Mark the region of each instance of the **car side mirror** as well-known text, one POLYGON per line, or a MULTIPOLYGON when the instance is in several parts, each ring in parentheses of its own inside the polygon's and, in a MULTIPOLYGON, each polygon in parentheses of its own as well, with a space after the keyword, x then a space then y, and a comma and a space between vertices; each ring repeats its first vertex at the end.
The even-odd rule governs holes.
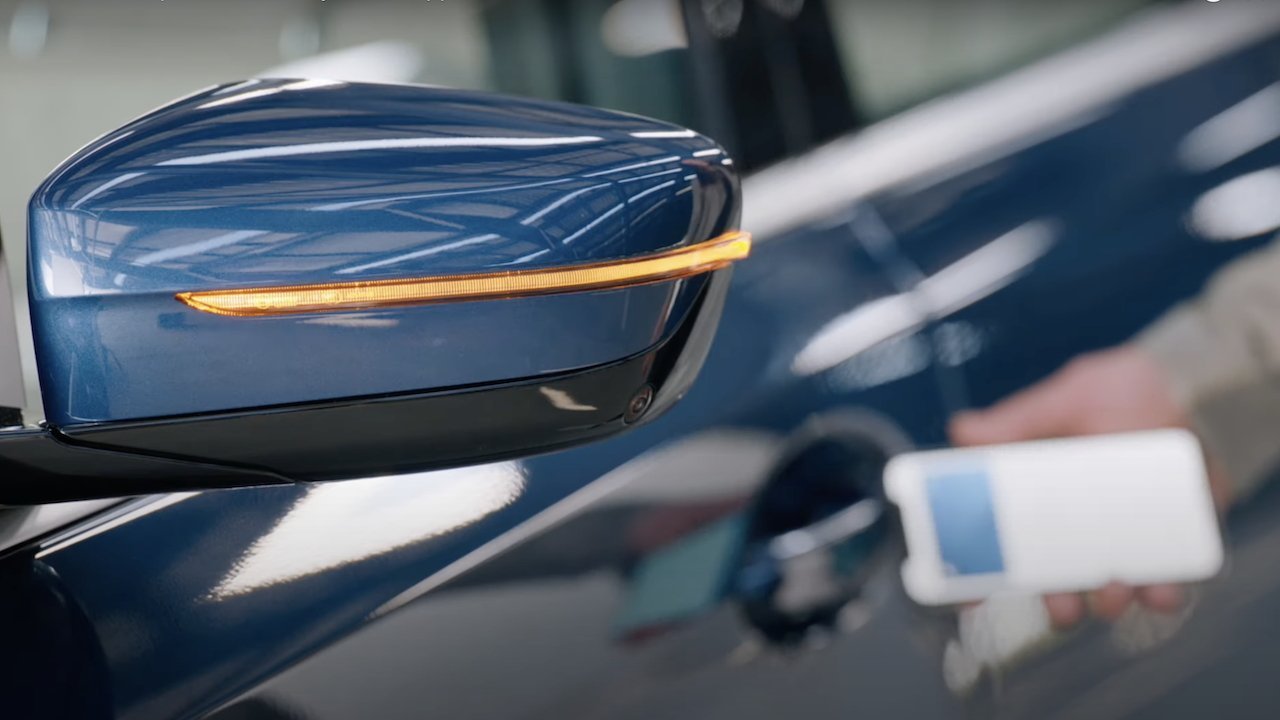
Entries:
POLYGON ((740 190, 732 162, 714 142, 693 132, 636 116, 578 106, 458 90, 306 80, 255 80, 208 89, 161 108, 90 144, 54 171, 31 199, 28 254, 32 328, 46 424, 0 435, 0 504, 19 504, 150 492, 348 478, 440 468, 564 448, 620 432, 667 409, 687 390, 704 358, 721 309, 730 263, 747 255, 751 239, 737 229, 740 190))

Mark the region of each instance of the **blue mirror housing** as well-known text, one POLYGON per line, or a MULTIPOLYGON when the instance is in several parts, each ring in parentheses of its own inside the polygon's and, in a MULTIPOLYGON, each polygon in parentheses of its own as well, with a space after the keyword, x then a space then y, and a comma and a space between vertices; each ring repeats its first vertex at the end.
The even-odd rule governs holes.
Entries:
POLYGON ((729 262, 744 255, 749 241, 738 232, 738 181, 730 160, 714 142, 688 130, 631 115, 544 101, 434 88, 315 81, 257 80, 204 90, 153 112, 94 142, 61 165, 35 193, 30 203, 29 280, 33 332, 48 435, 57 446, 166 459, 203 467, 196 485, 246 484, 206 478, 232 466, 272 480, 322 479, 424 469, 563 447, 619 430, 670 405, 691 383, 713 330, 729 262))

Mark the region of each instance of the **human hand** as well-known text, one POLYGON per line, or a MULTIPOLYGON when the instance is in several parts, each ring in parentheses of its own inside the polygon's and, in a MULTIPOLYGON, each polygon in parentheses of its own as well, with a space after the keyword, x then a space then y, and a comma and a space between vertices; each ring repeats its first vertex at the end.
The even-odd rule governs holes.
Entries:
MULTIPOLYGON (((1163 369, 1137 345, 1122 346, 1081 356, 1045 379, 984 410, 959 413, 949 424, 950 439, 957 447, 1164 428, 1190 428, 1189 415, 1176 399, 1163 369)), ((1171 612, 1181 607, 1183 590, 1175 585, 1160 585, 1135 588, 1116 582, 1084 595, 1074 593, 1046 595, 1044 601, 1052 623, 1059 628, 1071 627, 1089 612, 1112 621, 1125 612, 1135 601, 1156 611, 1171 612)), ((1211 492, 1218 507, 1223 509, 1229 501, 1229 486, 1220 472, 1215 471, 1209 458, 1211 492)))

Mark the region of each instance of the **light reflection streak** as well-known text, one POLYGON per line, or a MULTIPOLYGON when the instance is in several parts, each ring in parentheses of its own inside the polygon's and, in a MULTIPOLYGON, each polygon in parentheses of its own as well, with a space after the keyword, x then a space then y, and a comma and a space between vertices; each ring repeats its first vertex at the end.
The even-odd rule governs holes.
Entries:
POLYGON ((551 249, 543 249, 522 256, 506 263, 502 263, 499 265, 516 265, 521 264, 542 256, 551 252, 551 249))
POLYGON ((617 173, 680 161, 681 156, 670 156, 655 160, 633 164, 586 174, 582 177, 595 177, 617 173))
POLYGON ((232 104, 255 98, 273 95, 279 93, 281 88, 263 88, 225 97, 199 105, 197 109, 205 109, 232 104))
POLYGON ((301 80, 282 86, 283 89, 292 90, 313 89, 344 86, 348 83, 342 80, 322 78, 311 78, 301 80))
POLYGON ((792 370, 799 375, 812 375, 830 369, 887 340, 922 328, 931 319, 942 317, 984 298, 1011 283, 1047 252, 1056 240, 1057 230, 1052 222, 1037 220, 1027 223, 993 240, 921 281, 909 291, 883 297, 860 305, 830 321, 807 342, 793 361, 792 370))
POLYGON ((777 454, 781 439, 771 433, 737 428, 722 428, 650 450, 621 465, 468 553, 389 600, 369 614, 370 619, 378 618, 405 606, 501 554, 519 546, 576 516, 581 516, 586 509, 615 506, 634 507, 638 504, 692 503, 746 497, 766 481, 769 468, 777 454), (686 481, 694 474, 699 482, 686 481))
POLYGON ((337 315, 316 317, 303 320, 301 324, 309 324, 360 329, 376 328, 380 329, 398 326, 400 321, 396 318, 372 317, 365 315, 346 315, 341 314, 337 315))
POLYGON ((140 256, 133 263, 138 266, 148 266, 154 264, 198 254, 268 234, 267 230, 241 230, 226 233, 201 241, 155 251, 140 256))
POLYGON ((1190 212, 1190 224, 1201 237, 1214 242, 1226 242, 1252 238, 1280 229, 1280 167, 1273 167, 1234 178, 1206 192, 1195 201, 1190 212))
MULTIPOLYGON (((631 226, 638 226, 643 220, 656 211, 664 207, 670 200, 667 198, 660 198, 631 219, 631 226)), ((686 188, 675 193, 676 196, 689 192, 692 188, 686 188)))
POLYGON ((984 339, 981 332, 969 322, 947 322, 938 327, 931 335, 932 343, 921 334, 898 334, 863 351, 834 367, 824 379, 830 388, 843 392, 860 391, 897 381, 926 370, 934 360, 948 367, 956 367, 974 358, 981 350, 984 339))
POLYGON ((676 168, 674 169, 647 174, 635 177, 623 179, 618 181, 620 184, 624 184, 652 178, 683 172, 682 168, 676 168))
POLYGON ((500 193, 556 185, 570 182, 573 178, 561 178, 553 180, 497 186, 491 186, 458 190, 445 190, 434 192, 406 195, 386 196, 367 199, 331 203, 315 206, 314 211, 333 211, 347 209, 385 202, 401 202, 409 200, 428 199, 434 199, 492 193, 500 193))
POLYGON ((87 530, 78 525, 68 529, 65 533, 54 536, 43 542, 35 557, 39 559, 109 531, 145 516, 175 505, 198 495, 197 491, 149 496, 124 504, 113 512, 101 516, 98 523, 87 530))
POLYGON ((675 179, 661 184, 657 185, 628 198, 627 203, 631 203, 658 191, 674 186, 676 183, 675 179))
POLYGON ((595 406, 580 403, 564 390, 544 386, 539 388, 539 393, 546 397, 552 406, 567 411, 594 411, 599 409, 595 406))
POLYGON ((1280 82, 1269 86, 1217 114, 1188 133, 1178 145, 1177 159, 1187 170, 1203 172, 1220 167, 1247 154, 1280 137, 1280 82))
POLYGON ((931 361, 931 350, 927 341, 918 335, 899 335, 874 346, 833 368, 827 381, 831 388, 845 392, 865 390, 912 376, 927 369, 931 361))
POLYGON ((132 172, 123 174, 96 187, 74 202, 69 208, 75 210, 81 205, 96 196, 112 188, 137 177, 146 174, 142 172, 132 172))
POLYGON ((669 139, 690 138, 697 137, 694 131, 686 129, 677 131, 651 131, 633 132, 629 134, 633 137, 644 139, 669 139))
POLYGON ((571 243, 625 207, 625 203, 619 203, 602 214, 593 221, 564 239, 562 243, 567 245, 571 243))
POLYGON ((316 79, 309 79, 271 88, 265 88, 246 92, 222 98, 199 105, 197 109, 204 109, 232 104, 258 97, 269 96, 284 91, 292 90, 311 89, 343 85, 344 83, 332 80, 316 79))
MULTIPOLYGON (((903 293, 878 298, 863 304, 829 322, 807 343, 793 361, 792 370, 799 375, 811 375, 838 367, 846 368, 833 380, 848 387, 858 387, 865 381, 863 375, 868 374, 865 365, 879 366, 886 357, 900 364, 906 364, 914 348, 911 344, 893 346, 892 341, 909 332, 922 328, 926 319, 910 295, 903 293), (887 342, 891 346, 874 355, 865 362, 850 368, 845 365, 887 342)), ((879 378, 872 384, 880 384, 886 377, 897 380, 882 370, 870 374, 879 378)))
POLYGON ((597 136, 567 136, 563 137, 530 138, 510 137, 443 137, 421 138, 388 138, 365 140, 317 142, 226 151, 171 159, 160 162, 157 166, 187 166, 282 157, 376 150, 444 148, 535 147, 599 143, 604 138, 597 136))
POLYGON ((309 489, 272 529, 252 544, 208 595, 210 600, 223 600, 369 558, 463 528, 513 503, 523 492, 527 476, 519 462, 506 462, 416 474, 320 484, 309 489))
POLYGON ((263 83, 263 79, 249 79, 220 89, 212 93, 211 96, 223 96, 237 91, 263 83))
POLYGON ((521 221, 521 225, 530 225, 560 207, 574 199, 593 190, 607 187, 609 183, 600 183, 589 187, 580 189, 564 196, 553 202, 521 221))
POLYGON ((387 266, 440 253, 459 248, 489 242, 500 238, 500 236, 491 233, 442 244, 380 260, 336 270, 334 274, 351 274, 374 268, 387 266))

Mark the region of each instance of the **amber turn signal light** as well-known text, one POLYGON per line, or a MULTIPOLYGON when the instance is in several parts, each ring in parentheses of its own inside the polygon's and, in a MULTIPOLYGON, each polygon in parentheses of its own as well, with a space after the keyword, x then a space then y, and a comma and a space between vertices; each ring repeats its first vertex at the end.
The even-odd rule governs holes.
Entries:
POLYGON ((350 310, 409 305, 510 298, 600 290, 609 290, 683 278, 720 269, 748 256, 752 237, 746 232, 734 231, 702 243, 637 257, 587 264, 490 273, 273 287, 187 292, 177 293, 176 299, 199 311, 228 316, 266 316, 313 312, 350 310))

